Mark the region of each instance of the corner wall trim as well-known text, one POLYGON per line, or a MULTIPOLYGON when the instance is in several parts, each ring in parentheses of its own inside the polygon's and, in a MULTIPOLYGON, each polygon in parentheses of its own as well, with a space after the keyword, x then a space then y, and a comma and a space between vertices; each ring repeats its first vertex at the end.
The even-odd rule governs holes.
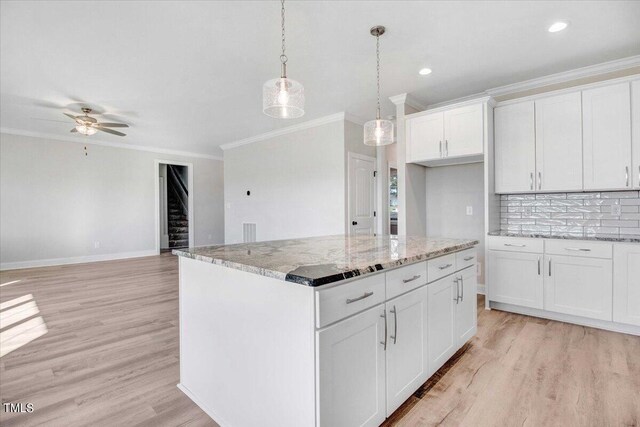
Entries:
POLYGON ((401 94, 389 97, 389 99, 392 103, 396 105, 405 104, 417 110, 423 111, 427 109, 427 107, 421 103, 408 93, 401 94))
POLYGON ((45 259, 13 262, 0 263, 0 271, 9 270, 30 268, 63 265, 84 263, 113 260, 151 256, 156 256, 157 254, 155 250, 145 250, 141 251, 137 251, 106 254, 81 256, 64 258, 45 259))

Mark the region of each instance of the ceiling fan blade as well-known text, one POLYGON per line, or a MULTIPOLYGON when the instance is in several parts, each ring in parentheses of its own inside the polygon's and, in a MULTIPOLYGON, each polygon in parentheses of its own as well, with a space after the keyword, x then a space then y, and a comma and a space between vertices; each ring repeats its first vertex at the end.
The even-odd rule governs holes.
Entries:
POLYGON ((77 117, 70 114, 66 113, 62 113, 66 116, 70 118, 75 121, 78 120, 75 118, 77 117))
POLYGON ((108 128, 104 128, 96 126, 94 126, 94 128, 103 132, 104 132, 119 136, 126 136, 126 134, 108 128))
POLYGON ((119 123, 96 123, 95 126, 98 127, 111 127, 124 128, 128 128, 129 126, 130 125, 119 123))
POLYGON ((74 128, 69 132, 73 133, 77 133, 78 132, 76 128, 74 128))

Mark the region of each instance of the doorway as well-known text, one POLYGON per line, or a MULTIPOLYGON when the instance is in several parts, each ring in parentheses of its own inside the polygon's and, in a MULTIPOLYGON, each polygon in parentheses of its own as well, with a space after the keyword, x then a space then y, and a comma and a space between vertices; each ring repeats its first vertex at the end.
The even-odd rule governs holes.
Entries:
POLYGON ((375 170, 376 158, 349 152, 348 157, 348 211, 347 218, 348 222, 347 227, 350 235, 374 235, 375 225, 375 170))
POLYGON ((192 191, 193 181, 192 164, 170 161, 156 160, 156 249, 158 253, 175 249, 194 247, 193 212, 193 200, 192 191))
POLYGON ((389 235, 398 235, 398 177, 397 166, 389 164, 389 183, 388 187, 389 193, 389 207, 388 205, 389 213, 389 235))

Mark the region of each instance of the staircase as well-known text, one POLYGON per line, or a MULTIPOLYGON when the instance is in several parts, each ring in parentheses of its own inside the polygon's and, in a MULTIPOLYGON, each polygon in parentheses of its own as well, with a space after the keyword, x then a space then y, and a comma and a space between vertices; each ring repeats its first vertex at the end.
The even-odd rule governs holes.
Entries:
POLYGON ((169 248, 184 248, 189 246, 188 201, 188 192, 185 184, 173 165, 168 165, 167 170, 168 174, 167 185, 168 213, 168 226, 169 248))

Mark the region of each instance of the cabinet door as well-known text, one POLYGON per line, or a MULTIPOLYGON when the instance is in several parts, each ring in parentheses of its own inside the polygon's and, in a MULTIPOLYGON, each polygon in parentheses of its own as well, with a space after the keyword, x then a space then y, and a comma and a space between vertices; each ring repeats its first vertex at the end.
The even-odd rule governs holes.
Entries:
POLYGON ((536 173, 537 189, 543 191, 560 191, 581 190, 583 186, 582 177, 582 126, 581 93, 577 92, 546 98, 535 102, 536 173))
POLYGON ((640 245, 636 244, 614 244, 613 303, 613 321, 623 323, 631 324, 640 326, 640 245))
POLYGON ((478 104, 458 108, 444 112, 444 120, 445 156, 449 157, 470 155, 483 153, 484 130, 483 109, 483 104, 478 104))
POLYGON ((380 305, 317 332, 318 394, 318 426, 379 426, 385 419, 385 353, 382 343, 385 339, 384 306, 380 305))
POLYGON ((640 80, 632 81, 632 153, 633 157, 632 166, 632 180, 634 188, 640 189, 640 80))
POLYGON ((501 251, 490 250, 489 254, 488 267, 490 280, 489 293, 491 301, 499 302, 541 309, 543 308, 543 295, 542 254, 501 251))
POLYGON ((495 189, 497 193, 526 192, 534 190, 535 156, 534 102, 524 102, 495 108, 494 113, 495 127, 494 131, 495 141, 495 189))
POLYGON ((616 85, 582 91, 583 111, 584 175, 584 190, 626 189, 631 187, 631 138, 630 83, 624 83, 616 85))
POLYGON ((428 348, 429 360, 429 371, 431 375, 438 369, 454 354, 457 349, 455 322, 456 301, 457 297, 455 277, 452 275, 439 280, 427 285, 428 293, 428 336, 429 344, 428 348))
POLYGON ((407 120, 407 128, 408 134, 407 136, 409 157, 410 161, 419 161, 437 159, 441 158, 444 139, 444 117, 442 112, 413 118, 407 120))
POLYGON ((610 259, 589 258, 566 256, 545 256, 544 299, 544 310, 603 320, 612 321, 612 263, 610 259))
POLYGON ((386 303, 389 340, 387 346, 386 362, 387 376, 386 386, 387 400, 387 416, 389 416, 427 380, 429 376, 428 364, 427 323, 427 287, 423 286, 402 296, 396 298, 386 303))
POLYGON ((457 347, 459 348, 475 335, 477 331, 477 279, 475 266, 466 268, 466 269, 456 274, 460 279, 457 285, 459 290, 459 300, 456 305, 456 317, 455 315, 456 327, 457 347))

